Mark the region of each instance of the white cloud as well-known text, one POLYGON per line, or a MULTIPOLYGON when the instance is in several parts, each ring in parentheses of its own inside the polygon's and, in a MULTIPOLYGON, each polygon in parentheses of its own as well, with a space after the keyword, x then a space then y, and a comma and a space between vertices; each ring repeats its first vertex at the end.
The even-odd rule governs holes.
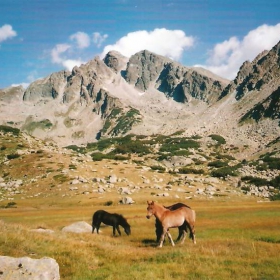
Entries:
POLYGON ((63 60, 62 64, 67 70, 71 71, 75 66, 79 66, 84 63, 85 63, 85 62, 79 59, 77 60, 69 59, 65 59, 67 60, 63 60))
POLYGON ((193 46, 195 39, 191 36, 187 36, 183 31, 179 30, 168 30, 164 28, 156 29, 152 31, 138 31, 129 33, 125 36, 120 39, 113 45, 107 45, 102 52, 101 57, 104 57, 110 50, 115 50, 128 57, 142 50, 148 50, 175 60, 179 60, 184 50, 193 46))
POLYGON ((89 47, 90 45, 90 39, 89 35, 85 34, 87 33, 82 32, 78 32, 70 36, 71 41, 72 40, 75 40, 77 44, 79 49, 83 49, 89 47))
POLYGON ((107 34, 101 35, 102 34, 98 32, 94 32, 93 35, 93 41, 96 45, 99 48, 108 37, 108 35, 107 34))
POLYGON ((79 66, 83 63, 85 63, 81 60, 79 59, 73 60, 75 59, 70 59, 68 58, 69 54, 70 53, 68 53, 71 48, 71 45, 67 44, 58 44, 52 49, 51 54, 52 62, 58 64, 62 65, 65 68, 70 71, 72 70, 74 66, 79 66))
POLYGON ((2 42, 13 37, 17 36, 17 35, 16 31, 14 31, 12 26, 7 24, 6 24, 1 27, 0 28, 0 42, 2 42))
POLYGON ((63 59, 61 57, 62 54, 66 52, 66 51, 70 49, 71 46, 68 44, 58 44, 52 49, 51 54, 52 61, 53 63, 57 63, 59 64, 63 62, 63 59))
POLYGON ((25 90, 30 84, 31 83, 26 83, 22 82, 24 83, 15 84, 11 84, 11 87, 15 87, 22 86, 25 90))
POLYGON ((208 69, 216 74, 229 79, 234 79, 241 65, 247 60, 251 61, 260 53, 264 50, 269 50, 280 41, 280 23, 274 26, 270 26, 265 24, 251 31, 241 40, 235 37, 231 37, 230 39, 216 45, 209 53, 209 57, 205 65, 199 65, 208 69))

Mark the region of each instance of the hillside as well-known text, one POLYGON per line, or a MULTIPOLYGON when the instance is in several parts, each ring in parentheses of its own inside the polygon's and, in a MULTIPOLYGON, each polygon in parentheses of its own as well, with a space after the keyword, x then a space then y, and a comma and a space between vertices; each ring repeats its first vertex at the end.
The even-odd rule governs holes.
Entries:
POLYGON ((61 71, 34 82, 25 90, 21 87, 4 89, 0 91, 0 120, 3 125, 9 125, 17 128, 45 141, 53 141, 61 147, 71 145, 86 145, 101 139, 124 136, 128 134, 144 135, 148 136, 156 134, 170 135, 179 131, 183 132, 181 137, 190 137, 196 135, 206 137, 212 134, 216 134, 225 138, 228 145, 236 146, 242 151, 245 146, 247 151, 234 155, 241 159, 251 158, 261 153, 271 152, 274 148, 278 151, 279 147, 278 138, 280 134, 278 93, 280 84, 279 71, 279 42, 272 50, 261 53, 251 62, 246 62, 242 65, 236 78, 232 81, 227 81, 201 68, 185 67, 169 59, 144 50, 128 58, 116 52, 110 52, 102 61, 98 57, 79 67, 74 67, 72 72, 61 71))
POLYGON ((199 137, 185 138, 178 134, 167 136, 156 135, 152 137, 139 137, 131 135, 126 137, 100 141, 83 147, 71 146, 67 149, 62 149, 50 142, 44 142, 10 127, 0 126, 1 135, 0 142, 0 178, 1 190, 0 199, 2 207, 32 199, 47 202, 54 199, 58 204, 77 199, 84 201, 93 198, 98 199, 100 203, 110 201, 114 203, 130 201, 145 201, 147 196, 176 198, 181 200, 190 199, 200 200, 225 198, 234 200, 247 199, 254 197, 258 199, 276 199, 279 195, 279 158, 275 157, 275 153, 266 154, 256 161, 238 161, 233 155, 238 147, 227 148, 225 139, 217 135, 212 135, 206 139, 199 137))

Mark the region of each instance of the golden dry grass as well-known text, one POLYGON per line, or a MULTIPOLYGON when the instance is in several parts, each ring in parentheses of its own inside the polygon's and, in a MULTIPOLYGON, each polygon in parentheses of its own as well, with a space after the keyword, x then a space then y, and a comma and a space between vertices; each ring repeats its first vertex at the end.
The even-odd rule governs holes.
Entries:
MULTIPOLYGON (((78 234, 61 232, 62 227, 77 221, 85 221, 90 223, 92 213, 101 207, 83 205, 56 207, 19 208, 3 209, 0 213, 1 223, 0 254, 17 257, 27 255, 37 258, 45 256, 53 257, 59 264, 62 279, 180 279, 184 278, 191 279, 279 279, 280 219, 280 204, 276 202, 268 203, 245 202, 240 203, 199 201, 192 201, 191 205, 197 212, 197 245, 193 245, 190 240, 186 240, 185 245, 177 244, 173 248, 167 240, 162 249, 156 248, 154 229, 154 220, 146 220, 146 204, 140 204, 129 206, 114 206, 102 207, 108 211, 122 213, 127 217, 132 229, 132 236, 112 237, 112 228, 103 226, 99 235, 90 233, 78 234), (55 230, 54 234, 44 234, 29 231, 38 227, 42 227, 55 230)), ((177 235, 177 230, 172 228, 171 232, 174 239, 177 235)))
MULTIPOLYGON (((99 162, 86 161, 75 154, 63 153, 55 149, 45 148, 34 140, 33 147, 34 151, 13 160, 11 164, 0 166, 1 174, 14 180, 24 178, 23 193, 13 196, 16 208, 0 208, 0 254, 15 257, 29 256, 35 258, 46 256, 54 258, 59 263, 61 279, 187 279, 274 279, 280 279, 279 273, 280 261, 279 257, 280 247, 280 202, 258 203, 255 198, 224 192, 223 196, 211 198, 195 196, 192 200, 186 200, 185 195, 175 196, 177 188, 187 187, 178 182, 174 183, 168 197, 157 197, 153 193, 164 192, 150 187, 158 183, 153 179, 160 179, 162 187, 177 179, 176 175, 154 172, 131 162, 117 162, 106 160, 99 162), (162 249, 156 248, 154 219, 146 220, 146 200, 155 200, 167 206, 179 201, 190 205, 197 213, 196 231, 197 245, 193 245, 188 238, 183 245, 177 244, 173 248, 167 240, 162 249), (91 222, 92 213, 99 209, 123 214, 131 225, 132 235, 112 238, 112 227, 102 226, 100 235, 88 233, 78 234, 61 232, 63 227, 78 221, 91 222), (115 173, 118 178, 124 179, 103 195, 93 191, 88 195, 82 194, 82 188, 79 184, 79 191, 69 191, 69 182, 79 175, 90 180, 94 178, 105 178, 115 173), (118 187, 126 186, 127 182, 140 187, 132 196, 136 203, 132 205, 122 205, 118 203, 121 195, 116 191, 118 187), (37 228, 44 228, 54 230, 53 234, 33 232, 37 228), (69 165, 77 168, 69 171, 65 176, 61 178, 61 169, 69 169, 69 165), (151 183, 143 183, 143 178, 149 179, 151 183), (112 206, 105 206, 107 201, 112 201, 112 206)), ((0 139, 6 148, 2 153, 14 153, 19 147, 8 137, 0 139)), ((203 183, 198 180, 193 182, 193 188, 204 187, 203 183)), ((177 229, 170 229, 174 240, 177 236, 177 229)), ((220 189, 228 189, 226 182, 221 182, 220 189)), ((5 206, 10 200, 2 200, 0 206, 5 206)), ((199 179, 199 175, 188 175, 188 177, 199 179)), ((22 138, 22 146, 28 145, 22 138)), ((91 186, 92 182, 84 185, 91 186)))

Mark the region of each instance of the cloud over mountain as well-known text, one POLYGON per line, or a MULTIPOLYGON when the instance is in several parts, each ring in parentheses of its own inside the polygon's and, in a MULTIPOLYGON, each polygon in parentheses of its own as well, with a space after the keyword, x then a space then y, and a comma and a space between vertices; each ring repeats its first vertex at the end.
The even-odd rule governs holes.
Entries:
POLYGON ((185 50, 193 46, 195 41, 194 37, 188 36, 181 30, 170 30, 164 28, 156 29, 150 31, 142 30, 128 33, 128 34, 120 39, 114 44, 105 46, 105 47, 100 57, 104 57, 109 51, 113 50, 117 51, 121 53, 125 56, 129 57, 137 52, 145 49, 156 53, 160 55, 166 56, 174 60, 179 60, 185 50))
POLYGON ((280 23, 276 24, 278 25, 272 26, 264 24, 251 31, 245 36, 241 39, 236 37, 232 37, 229 39, 215 45, 213 49, 209 53, 209 57, 205 65, 200 65, 203 67, 208 69, 216 74, 229 79, 233 79, 236 75, 240 66, 244 61, 248 60, 252 61, 258 54, 264 50, 268 50, 272 48, 280 39, 280 23))

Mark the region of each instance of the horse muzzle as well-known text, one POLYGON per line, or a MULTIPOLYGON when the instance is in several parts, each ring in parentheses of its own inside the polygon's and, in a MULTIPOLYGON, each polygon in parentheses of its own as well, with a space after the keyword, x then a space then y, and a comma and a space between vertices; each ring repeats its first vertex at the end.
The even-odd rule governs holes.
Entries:
POLYGON ((151 215, 146 215, 146 218, 149 219, 150 219, 151 215))

